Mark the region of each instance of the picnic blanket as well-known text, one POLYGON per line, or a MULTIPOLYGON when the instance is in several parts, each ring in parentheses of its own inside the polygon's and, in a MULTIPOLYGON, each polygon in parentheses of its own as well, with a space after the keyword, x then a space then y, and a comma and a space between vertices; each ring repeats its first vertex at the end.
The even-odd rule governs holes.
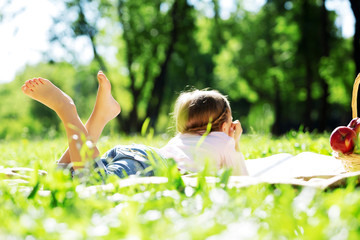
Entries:
MULTIPOLYGON (((355 178, 356 185, 360 185, 360 171, 349 173, 344 170, 341 161, 329 156, 308 152, 304 152, 295 156, 287 153, 281 153, 268 157, 256 159, 250 159, 245 161, 250 176, 231 176, 226 187, 246 187, 258 184, 286 184, 294 186, 304 186, 325 189, 341 187, 346 186, 348 178, 355 178)), ((34 169, 26 168, 6 168, 0 167, 0 173, 7 176, 3 181, 11 185, 17 185, 22 183, 26 183, 30 176, 28 175, 34 169)), ((169 182, 166 177, 131 177, 119 180, 119 187, 126 187, 138 184, 161 184, 169 182)), ((181 176, 186 186, 196 186, 198 181, 197 174, 181 176)), ((217 184, 221 179, 210 176, 205 178, 208 184, 217 184)), ((92 186, 97 188, 108 187, 107 185, 100 185, 98 186, 92 186)), ((39 171, 38 174, 45 175, 46 171, 39 171)))
POLYGON ((304 152, 294 156, 287 153, 282 153, 263 158, 246 160, 246 165, 250 176, 255 177, 269 177, 280 178, 284 179, 289 178, 306 177, 323 175, 324 176, 332 176, 344 173, 346 172, 343 167, 341 161, 333 157, 319 154, 311 152, 304 152))
MULTIPOLYGON (((340 187, 345 187, 349 178, 355 178, 356 185, 360 185, 360 172, 347 173, 344 169, 341 161, 329 156, 308 152, 304 152, 295 156, 287 153, 276 154, 272 156, 264 158, 246 160, 245 163, 249 172, 249 176, 231 176, 227 184, 228 188, 235 187, 240 188, 260 184, 269 184, 273 185, 284 184, 299 187, 311 187, 321 189, 330 189, 340 187)), ((119 180, 119 187, 127 187, 136 184, 159 184, 168 182, 168 179, 164 177, 145 177, 140 178, 131 178, 119 180)), ((198 183, 197 174, 181 176, 186 186, 196 187, 198 183)), ((217 177, 208 176, 205 181, 209 184, 216 184, 221 180, 217 177)))

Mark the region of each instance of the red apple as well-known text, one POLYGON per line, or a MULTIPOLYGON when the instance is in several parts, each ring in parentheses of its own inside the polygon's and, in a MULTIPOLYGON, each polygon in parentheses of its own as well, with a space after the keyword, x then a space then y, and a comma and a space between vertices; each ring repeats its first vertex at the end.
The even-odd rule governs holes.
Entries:
POLYGON ((357 124, 357 122, 359 118, 354 118, 349 122, 350 123, 346 126, 352 128, 353 129, 357 124))
POLYGON ((355 144, 356 138, 356 132, 352 129, 350 127, 340 126, 340 127, 335 128, 330 137, 330 144, 333 150, 345 154, 350 154, 353 152, 355 144))
POLYGON ((358 134, 360 133, 360 118, 353 118, 350 122, 347 127, 348 127, 352 129, 358 134))

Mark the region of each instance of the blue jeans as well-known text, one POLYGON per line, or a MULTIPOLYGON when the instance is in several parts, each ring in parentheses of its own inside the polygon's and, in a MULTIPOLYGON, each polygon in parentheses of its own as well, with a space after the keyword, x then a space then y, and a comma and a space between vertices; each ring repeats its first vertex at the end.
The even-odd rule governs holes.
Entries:
POLYGON ((124 178, 131 175, 150 176, 154 176, 154 171, 150 163, 149 158, 149 154, 152 154, 153 159, 158 159, 160 155, 156 151, 156 149, 152 148, 142 145, 137 145, 120 145, 116 146, 105 153, 100 159, 97 163, 98 167, 104 168, 106 174, 114 174, 121 178, 124 178))

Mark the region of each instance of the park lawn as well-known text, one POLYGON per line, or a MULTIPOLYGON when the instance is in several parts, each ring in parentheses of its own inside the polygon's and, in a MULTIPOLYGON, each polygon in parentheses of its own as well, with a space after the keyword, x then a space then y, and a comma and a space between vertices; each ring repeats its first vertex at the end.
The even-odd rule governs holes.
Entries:
MULTIPOLYGON (((273 185, 261 184, 245 188, 226 188, 227 172, 219 173, 220 183, 209 184, 202 180, 206 172, 200 173, 197 187, 185 186, 175 166, 163 175, 168 178, 168 182, 123 186, 116 177, 110 177, 102 188, 92 179, 71 179, 68 173, 55 170, 54 162, 66 148, 66 141, 62 138, 48 140, 30 140, 24 139, 0 142, 0 166, 9 167, 27 167, 47 170, 48 176, 31 175, 27 183, 12 185, 3 176, 0 185, 0 215, 2 219, 0 227, 0 239, 179 239, 336 239, 360 239, 360 193, 351 179, 346 188, 322 191, 314 188, 297 188, 287 185, 273 185)), ((330 155, 331 151, 328 141, 329 134, 318 135, 298 132, 291 132, 279 138, 261 135, 244 135, 241 141, 242 150, 246 158, 258 158, 282 152, 297 154, 304 151, 309 151, 330 155)), ((113 136, 108 138, 102 138, 98 145, 102 152, 116 144, 141 143, 159 147, 166 143, 167 137, 158 136, 154 138, 113 136)))

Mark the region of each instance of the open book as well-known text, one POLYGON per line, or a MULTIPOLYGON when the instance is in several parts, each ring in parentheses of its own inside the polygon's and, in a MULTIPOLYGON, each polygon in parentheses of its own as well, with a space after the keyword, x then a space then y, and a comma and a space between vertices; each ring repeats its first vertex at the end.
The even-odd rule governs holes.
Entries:
POLYGON ((285 153, 276 154, 272 156, 263 158, 246 160, 245 163, 248 170, 250 176, 255 177, 288 178, 314 176, 332 176, 340 174, 345 172, 341 160, 338 160, 333 157, 310 152, 304 152, 295 156, 285 153))

